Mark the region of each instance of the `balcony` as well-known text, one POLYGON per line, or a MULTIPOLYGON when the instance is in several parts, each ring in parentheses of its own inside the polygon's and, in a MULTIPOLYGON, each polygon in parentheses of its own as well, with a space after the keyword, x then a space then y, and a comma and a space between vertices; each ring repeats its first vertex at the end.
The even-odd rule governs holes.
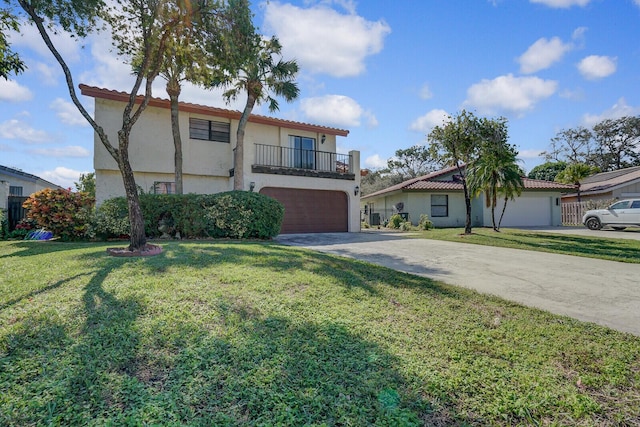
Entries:
POLYGON ((355 173, 352 155, 320 151, 259 144, 255 144, 255 162, 252 166, 252 172, 274 174, 338 179, 355 180, 355 173))

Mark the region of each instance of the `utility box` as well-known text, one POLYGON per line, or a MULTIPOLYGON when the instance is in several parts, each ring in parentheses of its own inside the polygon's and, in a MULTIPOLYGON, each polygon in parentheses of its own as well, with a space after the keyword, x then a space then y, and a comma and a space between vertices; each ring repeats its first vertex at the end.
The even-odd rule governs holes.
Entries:
POLYGON ((370 225, 372 226, 376 226, 380 225, 380 213, 370 213, 370 225))

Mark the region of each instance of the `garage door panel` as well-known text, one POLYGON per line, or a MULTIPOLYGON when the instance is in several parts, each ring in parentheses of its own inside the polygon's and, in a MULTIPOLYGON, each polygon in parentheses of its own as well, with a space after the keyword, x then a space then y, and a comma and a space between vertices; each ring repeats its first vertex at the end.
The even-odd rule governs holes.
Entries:
POLYGON ((315 190, 274 187, 261 188, 260 193, 274 198, 282 203, 286 209, 280 234, 333 232, 348 232, 348 201, 346 193, 338 191, 315 190))
MULTIPOLYGON (((501 226, 513 227, 522 226, 546 226, 551 225, 551 198, 547 197, 530 197, 522 196, 513 201, 509 199, 501 226)), ((496 222, 499 218, 503 204, 499 202, 496 211, 496 222)), ((489 215, 489 222, 491 221, 489 215)))

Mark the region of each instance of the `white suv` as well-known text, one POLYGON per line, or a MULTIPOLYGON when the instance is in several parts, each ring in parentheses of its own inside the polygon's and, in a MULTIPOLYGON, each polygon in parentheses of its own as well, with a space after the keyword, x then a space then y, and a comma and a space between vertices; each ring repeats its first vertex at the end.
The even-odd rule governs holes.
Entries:
POLYGON ((609 226, 615 230, 622 230, 627 227, 636 226, 640 226, 640 199, 633 199, 629 200, 623 200, 613 204, 606 209, 589 210, 584 215, 582 221, 585 226, 592 230, 598 230, 605 226, 609 226))

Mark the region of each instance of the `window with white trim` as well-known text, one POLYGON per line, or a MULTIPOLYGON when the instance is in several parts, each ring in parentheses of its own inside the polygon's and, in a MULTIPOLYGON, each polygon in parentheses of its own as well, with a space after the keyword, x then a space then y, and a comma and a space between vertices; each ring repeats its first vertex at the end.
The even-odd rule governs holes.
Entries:
POLYGON ((194 139, 205 140, 218 142, 229 143, 230 141, 230 123, 214 121, 196 118, 189 118, 189 138, 194 139))
POLYGON ((448 195, 432 194, 431 197, 431 217, 448 217, 448 195))
POLYGON ((23 194, 23 187, 21 186, 10 186, 9 189, 9 196, 22 196, 23 194))

